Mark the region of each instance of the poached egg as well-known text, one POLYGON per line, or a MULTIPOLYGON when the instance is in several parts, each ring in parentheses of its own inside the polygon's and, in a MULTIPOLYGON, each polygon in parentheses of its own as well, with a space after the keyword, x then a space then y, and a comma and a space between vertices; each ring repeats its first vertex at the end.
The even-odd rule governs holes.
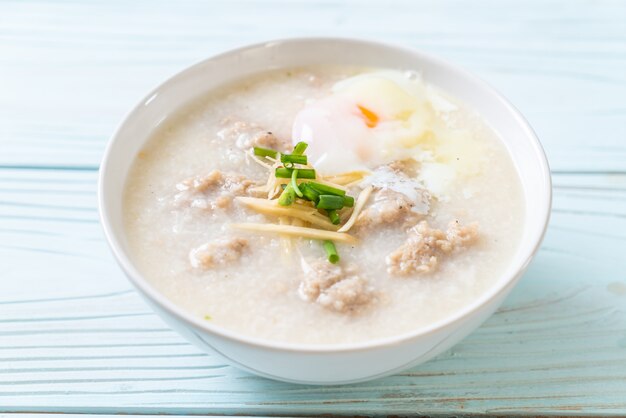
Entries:
POLYGON ((329 95, 307 105, 297 114, 293 124, 292 136, 294 144, 300 141, 308 142, 309 146, 307 153, 313 166, 325 175, 337 174, 352 171, 367 171, 377 166, 406 158, 414 158, 419 151, 418 145, 427 134, 432 110, 428 103, 423 83, 415 73, 405 73, 398 71, 378 71, 359 75, 342 80, 333 86, 329 95))

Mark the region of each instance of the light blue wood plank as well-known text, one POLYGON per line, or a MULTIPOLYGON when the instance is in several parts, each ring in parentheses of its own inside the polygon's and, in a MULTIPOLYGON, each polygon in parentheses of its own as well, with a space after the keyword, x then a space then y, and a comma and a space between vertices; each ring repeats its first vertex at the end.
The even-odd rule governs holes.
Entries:
POLYGON ((104 2, 0 1, 0 412, 127 413, 296 415, 319 414, 495 414, 626 415, 626 225, 626 3, 617 1, 441 2, 386 1, 382 2, 332 1, 126 2, 116 0, 104 2), (462 64, 500 89, 526 114, 544 142, 556 174, 554 213, 545 243, 525 279, 494 317, 465 341, 433 361, 400 375, 364 384, 336 388, 295 386, 252 377, 192 348, 150 312, 113 263, 97 223, 95 187, 97 166, 104 144, 123 114, 151 87, 174 72, 209 55, 239 45, 277 37, 301 35, 363 36, 418 47, 462 64))
MULTIPOLYGON (((58 418, 60 414, 50 413, 8 413, 4 414, 0 413, 0 418, 58 418)), ((125 417, 132 418, 146 418, 151 417, 154 415, 140 414, 124 414, 125 417)), ((86 414, 76 413, 69 414, 63 414, 63 418, 84 418, 86 414)), ((97 414, 98 418, 119 418, 119 415, 105 414, 97 414)), ((167 415, 171 418, 182 418, 188 415, 167 415)), ((211 415, 212 418, 222 418, 227 417, 230 415, 211 415)), ((250 415, 236 415, 240 418, 250 418, 250 415)), ((290 418, 287 416, 282 416, 282 418, 290 418)))

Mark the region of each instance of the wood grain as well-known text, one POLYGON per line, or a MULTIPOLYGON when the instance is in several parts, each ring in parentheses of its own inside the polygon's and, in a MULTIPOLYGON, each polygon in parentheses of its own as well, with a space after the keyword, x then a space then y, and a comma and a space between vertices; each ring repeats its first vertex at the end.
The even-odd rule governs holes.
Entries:
POLYGON ((0 1, 0 413, 19 412, 101 414, 220 414, 224 415, 407 414, 626 415, 626 101, 626 3, 617 1, 441 2, 386 1, 380 2, 334 1, 125 2, 120 0, 87 3, 68 1, 0 1), (95 188, 98 164, 107 139, 125 112, 147 91, 170 74, 212 54, 242 44, 286 36, 308 35, 360 36, 414 46, 459 63, 493 84, 515 103, 530 120, 545 144, 554 173, 555 193, 553 217, 542 249, 519 287, 488 322, 459 345, 430 362, 405 373, 363 384, 337 387, 305 387, 269 381, 243 373, 190 346, 152 314, 116 267, 103 239, 97 217, 95 188))

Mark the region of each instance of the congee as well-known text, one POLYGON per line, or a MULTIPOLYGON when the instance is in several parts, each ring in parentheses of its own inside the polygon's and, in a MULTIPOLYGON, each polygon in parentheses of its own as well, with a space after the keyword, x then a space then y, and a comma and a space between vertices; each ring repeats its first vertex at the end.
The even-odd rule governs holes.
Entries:
POLYGON ((136 158, 125 186, 124 205, 126 239, 138 270, 165 296, 191 314, 214 325, 249 336, 272 341, 323 345, 362 342, 412 332, 456 313, 486 292, 504 271, 517 249, 524 225, 523 198, 519 176, 505 146, 478 113, 421 79, 419 72, 365 68, 313 67, 264 73, 209 92, 160 124, 136 158))

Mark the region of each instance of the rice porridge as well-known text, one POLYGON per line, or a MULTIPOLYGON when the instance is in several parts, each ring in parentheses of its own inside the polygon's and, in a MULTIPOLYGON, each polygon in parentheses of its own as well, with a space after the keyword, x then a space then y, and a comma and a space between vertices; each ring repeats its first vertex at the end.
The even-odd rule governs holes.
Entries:
POLYGON ((448 317, 480 297, 499 277, 515 254, 522 235, 525 214, 521 183, 507 149, 480 116, 453 98, 422 81, 418 72, 340 67, 314 67, 269 72, 211 91, 163 122, 137 156, 125 185, 124 206, 126 239, 137 267, 159 292, 197 317, 241 334, 274 341, 328 345, 373 340, 413 331, 448 317))

